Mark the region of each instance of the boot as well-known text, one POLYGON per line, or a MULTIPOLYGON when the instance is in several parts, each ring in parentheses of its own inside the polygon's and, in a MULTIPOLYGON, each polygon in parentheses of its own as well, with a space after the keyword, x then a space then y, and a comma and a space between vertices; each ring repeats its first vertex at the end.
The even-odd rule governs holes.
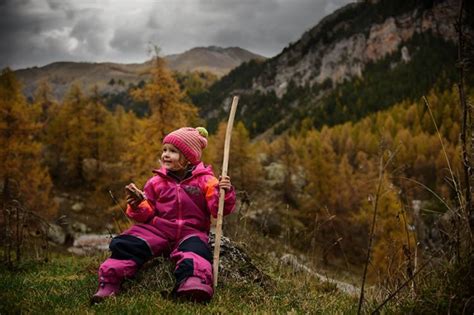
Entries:
POLYGON ((120 282, 106 282, 103 277, 99 277, 99 284, 97 292, 92 296, 91 300, 91 304, 96 304, 101 302, 105 299, 112 296, 116 296, 120 291, 121 286, 120 282))
POLYGON ((201 303, 210 301, 213 295, 213 290, 212 286, 208 285, 199 277, 191 276, 182 282, 179 286, 176 292, 178 297, 201 303))

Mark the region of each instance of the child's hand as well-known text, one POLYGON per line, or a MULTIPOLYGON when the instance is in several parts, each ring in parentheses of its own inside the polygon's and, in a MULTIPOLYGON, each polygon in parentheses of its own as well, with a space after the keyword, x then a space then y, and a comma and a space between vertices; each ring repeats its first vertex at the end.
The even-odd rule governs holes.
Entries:
POLYGON ((230 177, 226 175, 227 176, 220 176, 219 179, 219 187, 220 189, 224 189, 225 191, 229 191, 232 187, 231 180, 230 182, 230 177))
POLYGON ((145 199, 144 193, 139 189, 138 189, 134 183, 130 183, 130 184, 125 186, 126 193, 127 197, 127 203, 134 209, 136 209, 141 202, 145 199))

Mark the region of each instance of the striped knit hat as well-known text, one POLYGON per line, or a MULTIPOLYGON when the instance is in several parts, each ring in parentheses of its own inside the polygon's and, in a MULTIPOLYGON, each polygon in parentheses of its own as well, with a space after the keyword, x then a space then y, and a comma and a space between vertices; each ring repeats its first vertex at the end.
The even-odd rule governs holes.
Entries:
POLYGON ((186 158, 191 164, 195 165, 199 163, 201 159, 202 150, 207 146, 207 139, 208 133, 206 129, 202 127, 193 128, 189 127, 185 127, 174 131, 170 133, 164 138, 163 143, 164 144, 168 143, 173 145, 181 151, 186 158))

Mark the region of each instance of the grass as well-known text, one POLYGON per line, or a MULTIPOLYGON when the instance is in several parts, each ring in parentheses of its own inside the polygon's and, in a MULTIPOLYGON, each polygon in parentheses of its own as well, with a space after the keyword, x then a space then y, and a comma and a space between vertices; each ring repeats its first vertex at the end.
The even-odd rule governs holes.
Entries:
POLYGON ((263 267, 270 280, 264 285, 247 281, 233 281, 223 278, 212 301, 207 304, 198 304, 170 299, 166 293, 172 290, 174 283, 171 263, 158 258, 145 266, 135 279, 124 283, 122 294, 95 306, 89 306, 89 298, 97 289, 96 275, 98 266, 106 256, 102 253, 92 257, 80 257, 64 254, 55 254, 48 263, 27 262, 10 271, 5 266, 0 267, 0 314, 16 314, 20 313, 37 314, 198 314, 212 314, 221 313, 240 314, 245 313, 298 314, 302 313, 325 314, 355 313, 357 306, 357 299, 338 291, 334 286, 320 282, 313 278, 293 273, 288 267, 278 264, 275 259, 263 267))

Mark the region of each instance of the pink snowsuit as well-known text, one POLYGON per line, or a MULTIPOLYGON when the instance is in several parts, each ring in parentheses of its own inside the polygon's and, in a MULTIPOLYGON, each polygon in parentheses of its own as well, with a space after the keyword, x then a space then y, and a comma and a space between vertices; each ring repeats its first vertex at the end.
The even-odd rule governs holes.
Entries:
MULTIPOLYGON (((201 161, 181 182, 164 168, 154 171, 155 175, 146 182, 144 189, 146 198, 135 211, 128 205, 127 215, 138 223, 111 241, 110 247, 112 254, 99 268, 99 280, 110 283, 120 283, 123 279, 132 277, 143 263, 153 257, 162 255, 169 256, 176 263, 175 272, 177 286, 191 276, 200 278, 202 283, 212 287, 212 256, 208 243, 208 236, 210 228, 210 216, 216 217, 218 209, 219 190, 218 181, 214 175, 210 166, 205 166, 201 161)), ((225 194, 224 215, 229 214, 234 210, 235 202, 235 193, 233 188, 225 194)))

